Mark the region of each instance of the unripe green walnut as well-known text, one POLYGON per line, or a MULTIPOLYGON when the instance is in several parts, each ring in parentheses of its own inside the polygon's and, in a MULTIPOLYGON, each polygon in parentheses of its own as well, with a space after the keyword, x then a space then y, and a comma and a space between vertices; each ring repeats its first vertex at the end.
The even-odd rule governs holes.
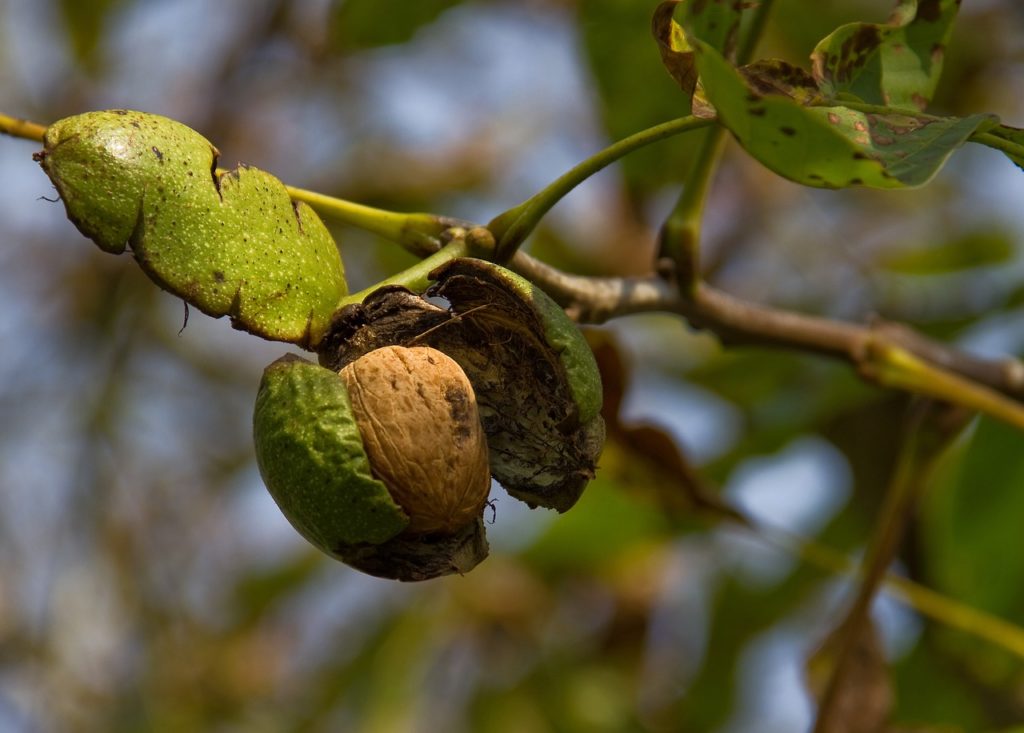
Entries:
POLYGON ((254 437, 259 470, 271 495, 296 529, 319 549, 369 574, 402 580, 421 580, 470 570, 488 554, 481 518, 490 482, 486 443, 471 385, 458 365, 435 348, 390 346, 369 352, 337 373, 289 354, 266 368, 258 393, 254 417, 254 437))
POLYGON ((314 349, 324 334, 339 300, 348 292, 342 263, 331 234, 309 206, 291 201, 285 185, 269 173, 243 165, 229 172, 216 171, 218 150, 198 132, 162 116, 127 110, 89 112, 61 120, 47 127, 43 151, 36 156, 59 193, 72 223, 104 251, 120 255, 127 247, 143 270, 156 284, 213 317, 228 316, 235 327, 263 337, 314 349))
POLYGON ((397 504, 409 515, 407 534, 454 533, 481 515, 490 487, 487 441, 483 432, 472 386, 457 362, 434 348, 390 346, 367 353, 340 371, 374 476, 382 481, 397 504))

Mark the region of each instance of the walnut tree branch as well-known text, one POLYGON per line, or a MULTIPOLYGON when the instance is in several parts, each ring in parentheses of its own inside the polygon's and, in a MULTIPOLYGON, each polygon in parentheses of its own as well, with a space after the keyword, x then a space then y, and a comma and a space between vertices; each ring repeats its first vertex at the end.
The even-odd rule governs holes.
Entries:
POLYGON ((1014 359, 984 359, 929 338, 902 324, 878 320, 868 324, 856 324, 812 316, 748 302, 700 281, 690 293, 681 293, 672 283, 656 275, 644 277, 588 277, 564 273, 519 251, 509 263, 512 268, 544 289, 580 323, 602 323, 614 317, 643 312, 671 312, 683 316, 693 327, 710 331, 728 345, 750 345, 783 348, 819 354, 851 363, 867 381, 949 401, 988 413, 1024 429, 1024 363, 1014 359))
MULTIPOLYGON (((990 360, 976 357, 926 337, 901 324, 880 321, 867 325, 845 323, 750 303, 700 282, 680 293, 678 286, 663 277, 597 278, 574 275, 557 270, 509 246, 503 249, 500 242, 475 255, 489 257, 514 252, 508 264, 547 291, 579 322, 600 323, 617 316, 650 311, 676 312, 695 327, 710 330, 726 344, 747 344, 785 348, 821 354, 850 362, 865 379, 885 386, 933 397, 983 411, 1024 430, 1024 364, 1014 359, 990 360)), ((343 202, 336 205, 316 194, 316 207, 365 227, 367 217, 375 219, 371 227, 423 258, 441 247, 444 230, 456 221, 430 215, 397 215, 380 218, 377 211, 343 202)), ((562 190, 626 150, 696 126, 692 118, 683 118, 631 137, 564 175, 535 206, 526 206, 527 215, 511 228, 519 233, 514 239, 516 245, 562 190)), ((33 140, 41 139, 46 126, 0 114, 0 133, 33 140)), ((292 195, 299 197, 308 192, 292 190, 292 195)))

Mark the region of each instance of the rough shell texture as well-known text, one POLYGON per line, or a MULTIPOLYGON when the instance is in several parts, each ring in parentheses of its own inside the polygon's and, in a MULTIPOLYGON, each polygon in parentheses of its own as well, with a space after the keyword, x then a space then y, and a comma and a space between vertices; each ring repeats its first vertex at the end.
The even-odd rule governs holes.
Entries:
POLYGON ((91 112, 62 120, 48 127, 39 161, 59 192, 72 222, 106 252, 121 253, 129 246, 140 266, 158 285, 214 317, 229 315, 235 327, 267 338, 316 347, 340 298, 347 292, 342 264, 334 241, 316 214, 304 204, 293 205, 283 184, 268 173, 245 166, 224 174, 216 172, 217 149, 197 132, 168 118, 140 112, 118 110, 91 112))
POLYGON ((481 515, 490 486, 487 444, 482 428, 472 385, 458 364, 435 348, 389 346, 368 353, 341 370, 373 473, 388 487, 392 497, 410 518, 408 534, 456 533, 481 515))
POLYGON ((337 369, 380 346, 414 341, 432 346, 451 356, 461 366, 474 386, 489 447, 492 474, 510 494, 530 504, 564 511, 574 505, 592 476, 604 441, 604 423, 599 413, 601 404, 601 380, 593 355, 576 326, 548 296, 508 270, 480 260, 459 258, 432 274, 438 281, 425 295, 438 295, 450 301, 450 310, 438 307, 422 297, 395 286, 378 289, 358 305, 347 307, 336 319, 319 352, 322 365, 337 369))
POLYGON ((478 565, 489 553, 482 518, 479 516, 452 535, 439 534, 420 536, 402 534, 380 545, 359 545, 346 548, 343 559, 346 564, 370 575, 404 581, 420 581, 453 574, 464 574, 478 565))

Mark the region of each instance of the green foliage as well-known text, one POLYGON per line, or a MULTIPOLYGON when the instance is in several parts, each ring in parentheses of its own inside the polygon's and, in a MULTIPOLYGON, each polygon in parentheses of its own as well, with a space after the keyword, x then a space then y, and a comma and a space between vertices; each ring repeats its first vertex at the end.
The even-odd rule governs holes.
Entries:
MULTIPOLYGON (((674 85, 662 72, 657 51, 652 46, 650 32, 650 4, 631 0, 589 0, 580 4, 578 11, 582 48, 589 73, 593 76, 599 115, 604 133, 613 141, 689 111, 689 101, 673 93, 674 85)), ((675 180, 678 172, 693 155, 686 141, 678 145, 663 148, 642 150, 622 160, 622 170, 628 189, 636 202, 653 193, 668 182, 675 180)))
POLYGON ((953 273, 976 267, 1002 265, 1010 262, 1017 250, 1011 232, 979 230, 933 245, 920 245, 901 248, 885 253, 878 262, 879 266, 886 271, 907 275, 939 275, 953 273))
MULTIPOLYGON (((787 95, 760 95, 714 48, 695 38, 697 68, 705 82, 705 94, 716 110, 717 116, 749 153, 773 171, 804 185, 831 188, 863 185, 880 188, 896 188, 922 185, 932 178, 951 153, 975 133, 992 125, 992 117, 981 114, 962 119, 944 119, 916 116, 896 112, 887 114, 869 113, 843 106, 806 106, 787 95)), ((790 87, 781 82, 778 86, 789 92, 790 87)))
POLYGON ((105 27, 114 11, 124 4, 124 0, 59 0, 59 9, 63 17, 64 28, 77 61, 87 69, 95 71, 98 65, 97 51, 102 40, 105 27))
POLYGON ((812 54, 814 74, 827 98, 849 98, 911 111, 924 111, 931 99, 938 84, 946 48, 960 4, 960 0, 902 0, 887 24, 852 23, 842 26, 820 42, 812 54))
POLYGON ((927 504, 923 537, 932 561, 930 571, 938 587, 976 607, 990 611, 1017 623, 1024 624, 1024 589, 1018 581, 1024 574, 1024 555, 1010 550, 1007 540, 1015 535, 1024 509, 1024 498, 1020 489, 1024 482, 1024 453, 1020 452, 1021 437, 1019 431, 987 419, 982 418, 955 467, 947 472, 945 484, 935 487, 927 504))
POLYGON ((698 76, 695 60, 696 50, 687 38, 687 31, 722 53, 724 57, 733 60, 740 25, 741 11, 739 4, 729 2, 685 3, 680 0, 669 0, 656 7, 652 23, 652 32, 658 44, 663 63, 673 78, 688 97, 692 97, 697 86, 698 76), (677 7, 681 10, 684 18, 681 26, 674 18, 677 7))
MULTIPOLYGON (((671 0, 658 6, 652 27, 667 69, 693 103, 694 114, 716 117, 754 158, 773 171, 803 185, 836 189, 859 185, 880 188, 915 187, 928 182, 956 149, 972 138, 985 143, 982 134, 996 127, 997 120, 992 115, 976 114, 960 119, 921 115, 936 90, 945 50, 959 5, 956 0, 904 1, 886 25, 858 23, 844 25, 819 43, 812 56, 813 74, 782 61, 765 59, 737 68, 728 60, 738 21, 739 7, 728 3, 682 3, 671 0), (681 23, 673 18, 683 8, 681 23)), ((1000 138, 1013 144, 1006 154, 1019 161, 1019 140, 1008 130, 1000 138)))
POLYGON ((623 487, 599 475, 590 485, 578 504, 539 536, 524 554, 526 559, 540 571, 549 573, 568 572, 580 567, 598 568, 611 563, 635 546, 666 537, 669 526, 661 512, 623 491, 623 487))
POLYGON ((415 2, 406 2, 402 0, 346 0, 339 4, 335 3, 330 20, 330 43, 334 50, 349 52, 365 48, 407 42, 422 27, 433 21, 446 10, 460 4, 464 0, 419 0, 415 2))

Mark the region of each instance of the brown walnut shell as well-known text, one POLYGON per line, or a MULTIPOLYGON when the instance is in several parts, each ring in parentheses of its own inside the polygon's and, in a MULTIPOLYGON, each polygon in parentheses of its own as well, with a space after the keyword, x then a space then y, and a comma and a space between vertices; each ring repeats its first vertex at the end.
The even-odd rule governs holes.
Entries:
POLYGON ((382 481, 395 501, 411 519, 405 534, 454 534, 481 515, 490 487, 487 441, 482 429, 474 391, 466 375, 454 360, 434 348, 388 346, 369 352, 340 370, 375 478, 382 481))

